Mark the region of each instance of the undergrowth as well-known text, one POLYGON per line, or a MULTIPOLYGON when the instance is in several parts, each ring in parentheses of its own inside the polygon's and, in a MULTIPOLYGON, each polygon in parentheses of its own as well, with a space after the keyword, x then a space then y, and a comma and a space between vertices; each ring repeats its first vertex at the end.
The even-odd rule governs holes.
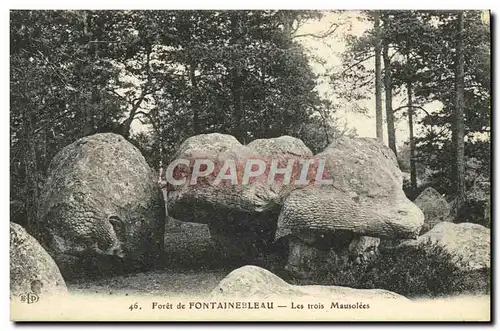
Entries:
POLYGON ((353 288, 368 289, 376 288, 389 290, 408 297, 438 297, 465 294, 473 295, 490 293, 490 269, 488 268, 472 271, 462 271, 452 261, 452 257, 442 247, 427 243, 417 246, 410 246, 384 251, 375 259, 365 265, 349 264, 337 264, 332 260, 317 269, 313 276, 306 280, 290 279, 290 282, 301 285, 310 284, 344 286, 353 288))

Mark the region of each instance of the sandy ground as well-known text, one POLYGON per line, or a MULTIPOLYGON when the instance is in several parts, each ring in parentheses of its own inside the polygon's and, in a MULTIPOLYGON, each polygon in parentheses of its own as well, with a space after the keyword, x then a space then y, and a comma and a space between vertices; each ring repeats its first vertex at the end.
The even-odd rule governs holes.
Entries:
POLYGON ((178 222, 168 226, 165 238, 165 247, 167 260, 163 268, 146 272, 95 280, 69 281, 67 285, 70 292, 81 294, 118 295, 149 295, 153 296, 164 295, 207 295, 233 268, 227 265, 211 240, 207 226, 199 224, 178 222))
MULTIPOLYGON (((204 296, 210 293, 227 274, 245 264, 241 261, 233 260, 217 247, 211 239, 208 227, 202 224, 175 222, 171 222, 167 227, 165 238, 165 248, 166 254, 164 265, 154 270, 94 280, 73 280, 67 282, 69 291, 76 294, 95 294, 109 296, 188 296, 204 296)), ((291 281, 276 271, 261 264, 265 268, 273 271, 286 281, 291 281)), ((291 283, 301 284, 300 281, 291 283)))
POLYGON ((203 296, 208 294, 225 277, 227 273, 222 271, 198 271, 182 272, 162 270, 128 275, 90 282, 68 284, 68 288, 71 292, 78 293, 95 293, 101 295, 129 295, 134 296, 138 295, 163 296, 172 296, 181 294, 197 296, 203 296))

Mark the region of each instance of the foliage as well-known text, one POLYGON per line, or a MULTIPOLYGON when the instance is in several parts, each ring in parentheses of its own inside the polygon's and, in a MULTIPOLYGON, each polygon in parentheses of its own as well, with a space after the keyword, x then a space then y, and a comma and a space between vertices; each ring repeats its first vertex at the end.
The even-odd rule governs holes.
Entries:
MULTIPOLYGON (((441 20, 436 29, 435 40, 431 45, 435 51, 427 53, 426 64, 428 69, 421 81, 422 88, 416 91, 418 97, 427 102, 437 100, 443 104, 442 108, 420 119, 420 123, 426 127, 425 135, 417 138, 419 153, 419 160, 435 172, 433 178, 436 188, 445 193, 454 194, 454 177, 456 172, 454 168, 454 147, 451 141, 453 132, 454 90, 454 66, 449 49, 453 48, 454 28, 454 12, 445 15, 440 13, 441 20)), ((466 62, 465 71, 465 135, 465 157, 466 187, 471 187, 475 176, 479 175, 489 178, 490 168, 490 137, 491 115, 489 56, 489 28, 480 22, 480 13, 476 11, 471 11, 464 14, 465 24, 465 30, 464 54, 466 62), (469 165, 474 158, 476 165, 472 169, 469 165)))
MULTIPOLYGON (((457 11, 379 11, 380 15, 385 18, 379 37, 390 46, 392 86, 394 97, 403 98, 403 105, 394 109, 394 115, 402 120, 408 116, 407 85, 411 84, 413 92, 413 116, 415 123, 421 128, 415 137, 415 157, 418 182, 422 186, 431 186, 453 199, 456 193, 456 153, 453 141, 455 101, 455 80, 457 25, 457 11), (430 113, 430 103, 443 105, 430 113)), ((465 148, 465 182, 468 192, 477 177, 489 179, 491 168, 490 162, 491 98, 490 27, 480 20, 481 11, 464 11, 464 22, 465 91, 464 96, 465 148)), ((352 93, 348 88, 345 97, 354 102, 368 99, 373 92, 374 73, 371 63, 377 38, 374 27, 370 27, 360 36, 348 36, 340 73, 332 78, 335 86, 344 81, 356 85, 352 93)), ((372 22, 375 16, 373 11, 362 12, 361 19, 367 22, 372 22)), ((407 159, 402 164, 407 172, 411 172, 408 154, 399 159, 407 159)))
POLYGON ((309 66, 309 57, 293 36, 301 22, 321 16, 317 11, 126 11, 72 10, 68 11, 11 11, 10 20, 11 50, 11 192, 12 218, 23 224, 34 221, 38 191, 42 187, 50 161, 61 148, 84 136, 100 132, 113 132, 121 134, 139 147, 152 167, 157 168, 171 158, 174 150, 184 139, 195 134, 213 132, 232 134, 244 144, 254 139, 290 135, 314 136, 319 147, 324 136, 305 133, 310 127, 334 135, 335 126, 320 115, 329 115, 330 105, 320 98, 315 88, 317 78, 309 66), (134 132, 132 123, 142 124, 142 131, 134 132))
MULTIPOLYGON (((288 35, 283 25, 284 13, 261 11, 233 12, 195 12, 179 14, 180 18, 174 22, 174 28, 183 36, 173 50, 164 51, 178 61, 182 69, 178 88, 166 90, 151 113, 160 121, 161 137, 168 150, 172 150, 187 137, 200 133, 216 132, 233 134, 241 143, 247 143, 257 138, 275 137, 285 134, 293 135, 298 129, 297 125, 307 122, 317 107, 321 108, 323 104, 314 90, 316 78, 309 67, 303 48, 288 35), (195 29, 186 30, 185 26, 195 26, 195 29)), ((294 12, 295 17, 301 12, 294 12)))
POLYGON ((451 261, 452 257, 439 246, 424 243, 415 247, 410 246, 394 250, 383 252, 375 259, 366 264, 348 264, 342 263, 338 265, 334 262, 330 262, 315 274, 312 279, 306 280, 307 284, 334 285, 366 289, 375 288, 388 290, 410 298, 448 296, 462 294, 483 294, 490 293, 490 269, 467 272, 459 270, 451 261))
MULTIPOLYGON (((39 190, 43 183, 48 165, 53 156, 64 146, 83 136, 88 124, 97 123, 101 125, 108 125, 120 118, 120 104, 116 97, 104 92, 104 86, 117 72, 106 58, 101 58, 97 47, 90 47, 88 39, 87 17, 80 12, 44 11, 12 11, 11 16, 11 49, 10 97, 11 111, 10 121, 11 135, 10 145, 11 153, 10 163, 11 171, 11 204, 22 207, 11 210, 19 214, 11 215, 11 219, 25 224, 27 220, 34 220, 39 190)), ((100 22, 104 23, 104 16, 100 22)))

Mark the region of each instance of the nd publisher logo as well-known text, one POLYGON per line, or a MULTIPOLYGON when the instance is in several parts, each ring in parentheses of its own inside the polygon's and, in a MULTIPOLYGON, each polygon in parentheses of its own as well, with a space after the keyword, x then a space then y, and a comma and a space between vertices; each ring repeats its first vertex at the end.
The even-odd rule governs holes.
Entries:
POLYGON ((32 304, 37 302, 39 301, 39 297, 37 294, 33 293, 24 293, 19 295, 20 299, 22 303, 32 304))

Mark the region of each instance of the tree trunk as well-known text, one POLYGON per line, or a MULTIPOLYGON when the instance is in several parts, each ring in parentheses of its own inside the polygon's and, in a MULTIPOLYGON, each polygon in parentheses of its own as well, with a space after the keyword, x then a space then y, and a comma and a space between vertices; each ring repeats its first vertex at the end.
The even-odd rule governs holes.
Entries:
POLYGON ((131 134, 131 125, 134 120, 139 109, 144 101, 145 98, 148 93, 147 89, 150 81, 150 61, 152 49, 150 44, 145 46, 146 58, 146 64, 145 64, 147 75, 148 82, 142 91, 137 101, 133 104, 131 109, 127 118, 121 125, 120 131, 124 137, 128 139, 131 134))
MULTIPOLYGON (((241 68, 239 68, 237 55, 234 52, 232 56, 231 79, 231 88, 233 103, 233 136, 245 145, 246 141, 245 121, 242 104, 242 97, 241 93, 242 83, 241 68)), ((237 14, 233 13, 231 16, 231 44, 237 44, 239 36, 239 24, 237 14)))
POLYGON ((92 44, 91 42, 93 38, 92 25, 92 15, 91 11, 83 11, 83 25, 84 29, 83 34, 83 41, 86 48, 89 61, 84 65, 83 69, 84 73, 83 77, 88 85, 86 86, 87 90, 90 95, 86 101, 87 101, 82 103, 84 118, 84 123, 82 129, 82 135, 87 136, 95 133, 95 126, 92 109, 94 104, 98 102, 98 93, 96 90, 95 85, 92 81, 93 77, 94 64, 97 57, 97 43, 92 44))
POLYGON ((25 200, 24 204, 26 213, 26 225, 30 233, 35 234, 39 233, 37 218, 37 204, 39 200, 38 177, 37 161, 35 145, 33 134, 33 123, 30 111, 26 110, 23 119, 23 125, 25 149, 23 154, 23 158, 25 175, 25 200))
POLYGON ((201 133, 199 119, 199 107, 198 98, 199 96, 197 92, 198 84, 197 79, 195 74, 196 66, 193 59, 189 66, 189 76, 193 93, 191 97, 191 106, 193 114, 193 132, 195 136, 201 133))
POLYGON ((293 12, 288 11, 284 10, 283 12, 282 10, 282 16, 283 20, 284 32, 285 36, 289 39, 290 42, 292 39, 292 31, 294 19, 293 18, 293 12))
POLYGON ((412 85, 411 81, 407 81, 408 105, 408 112, 409 134, 410 161, 411 189, 412 187, 413 192, 416 192, 417 186, 417 181, 415 153, 415 142, 414 138, 413 117, 414 111, 413 106, 412 93, 412 85))
POLYGON ((455 112, 455 132, 456 164, 456 202, 455 206, 457 214, 459 210, 465 202, 465 170, 464 147, 465 128, 464 121, 464 65, 463 42, 463 31, 464 27, 463 16, 463 12, 459 12, 457 20, 457 28, 456 65, 456 89, 455 112))
POLYGON ((378 11, 375 11, 374 17, 375 23, 375 30, 377 37, 375 48, 375 88, 376 110, 376 135, 379 140, 383 141, 382 101, 381 90, 382 85, 381 64, 381 51, 380 28, 380 19, 378 11))
POLYGON ((386 117, 387 122, 388 144, 390 149, 397 155, 396 144, 395 132, 394 121, 394 116, 392 104, 392 80, 390 58, 388 53, 389 47, 388 43, 384 41, 383 46, 384 75, 385 95, 386 117))

